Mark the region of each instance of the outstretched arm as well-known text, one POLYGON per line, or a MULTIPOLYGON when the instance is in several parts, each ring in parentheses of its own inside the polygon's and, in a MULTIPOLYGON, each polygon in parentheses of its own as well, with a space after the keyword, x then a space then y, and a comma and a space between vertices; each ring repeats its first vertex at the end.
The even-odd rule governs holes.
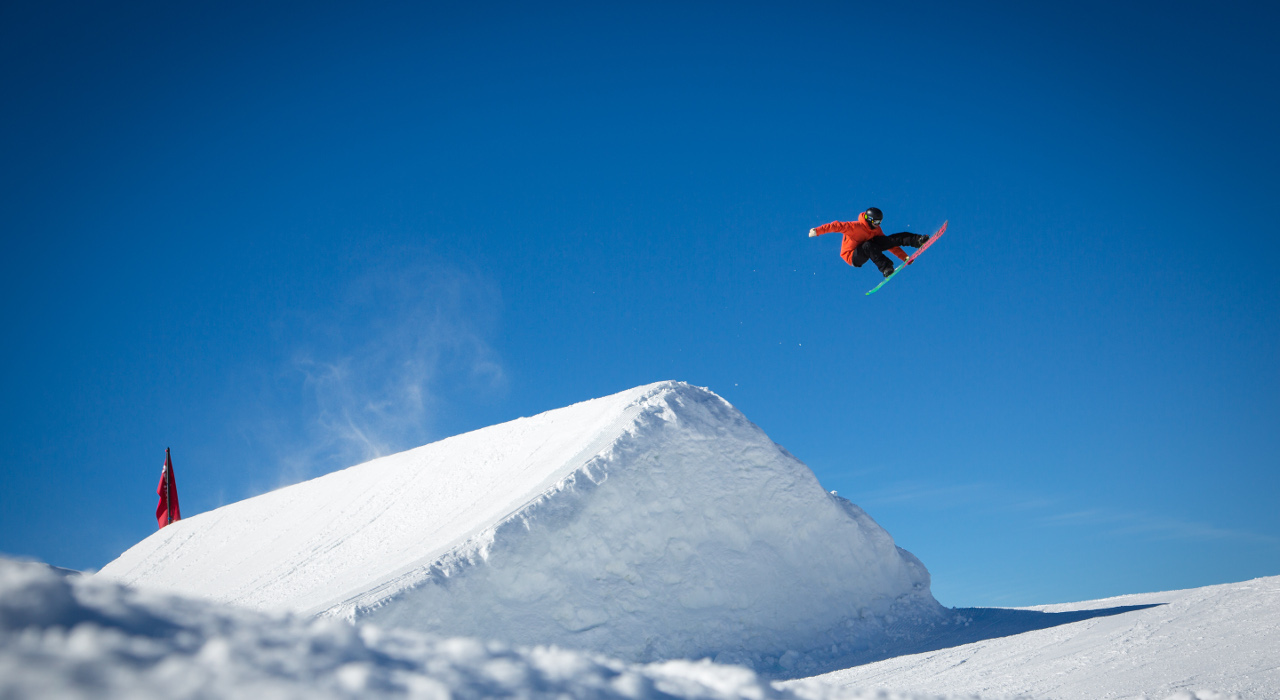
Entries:
POLYGON ((834 221, 809 230, 809 236, 813 237, 832 232, 844 232, 850 224, 847 222, 834 221))

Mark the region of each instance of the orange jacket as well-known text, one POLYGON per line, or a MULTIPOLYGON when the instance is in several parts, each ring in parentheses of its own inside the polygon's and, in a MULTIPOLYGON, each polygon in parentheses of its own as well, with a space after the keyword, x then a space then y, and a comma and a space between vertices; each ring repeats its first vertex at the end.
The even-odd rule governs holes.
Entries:
MULTIPOLYGON (((858 245, 876 236, 885 236, 880 227, 873 227, 865 221, 865 212, 859 215, 858 221, 848 222, 834 221, 814 229, 815 233, 819 235, 837 231, 844 235, 840 256, 851 266, 854 252, 858 245)), ((888 250, 903 261, 909 257, 900 247, 893 247, 888 250)))

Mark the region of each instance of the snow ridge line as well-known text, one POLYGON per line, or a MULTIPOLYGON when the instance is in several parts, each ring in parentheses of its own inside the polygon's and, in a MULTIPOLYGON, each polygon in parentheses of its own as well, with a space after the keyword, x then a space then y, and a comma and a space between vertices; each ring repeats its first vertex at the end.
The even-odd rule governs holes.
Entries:
POLYGON ((548 507, 559 494, 577 490, 580 475, 593 486, 603 483, 608 477, 607 465, 621 440, 636 433, 641 415, 649 412, 660 413, 671 419, 675 415, 666 403, 667 397, 686 391, 696 392, 725 401, 709 390, 674 381, 664 381, 654 385, 625 409, 613 425, 568 460, 535 490, 535 494, 498 522, 467 534, 448 547, 429 554, 384 577, 381 581, 307 610, 302 614, 343 619, 353 622, 367 612, 378 608, 399 595, 434 580, 450 578, 488 559, 500 532, 518 523, 526 530, 530 530, 535 512, 548 507))

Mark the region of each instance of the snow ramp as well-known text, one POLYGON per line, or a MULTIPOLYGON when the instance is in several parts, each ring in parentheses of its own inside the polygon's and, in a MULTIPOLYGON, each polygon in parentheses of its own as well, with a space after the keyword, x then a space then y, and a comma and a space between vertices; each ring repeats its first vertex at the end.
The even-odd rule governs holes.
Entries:
POLYGON ((759 668, 797 668, 861 649, 916 622, 928 625, 944 610, 931 598, 927 569, 857 506, 822 489, 812 472, 718 395, 681 382, 662 382, 442 440, 187 518, 157 532, 103 568, 98 577, 260 609, 282 609, 442 634, 593 650, 632 661, 709 657, 759 668))

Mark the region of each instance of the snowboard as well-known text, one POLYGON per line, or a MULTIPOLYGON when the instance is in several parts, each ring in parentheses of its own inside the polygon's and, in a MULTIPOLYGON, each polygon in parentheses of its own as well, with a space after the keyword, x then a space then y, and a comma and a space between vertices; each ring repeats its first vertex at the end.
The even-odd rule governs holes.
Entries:
POLYGON ((866 293, 867 296, 873 294, 908 266, 912 264, 916 258, 935 243, 946 231, 948 222, 944 221, 943 225, 940 228, 926 243, 909 256, 903 264, 897 267, 893 273, 886 277, 875 287, 866 293))

